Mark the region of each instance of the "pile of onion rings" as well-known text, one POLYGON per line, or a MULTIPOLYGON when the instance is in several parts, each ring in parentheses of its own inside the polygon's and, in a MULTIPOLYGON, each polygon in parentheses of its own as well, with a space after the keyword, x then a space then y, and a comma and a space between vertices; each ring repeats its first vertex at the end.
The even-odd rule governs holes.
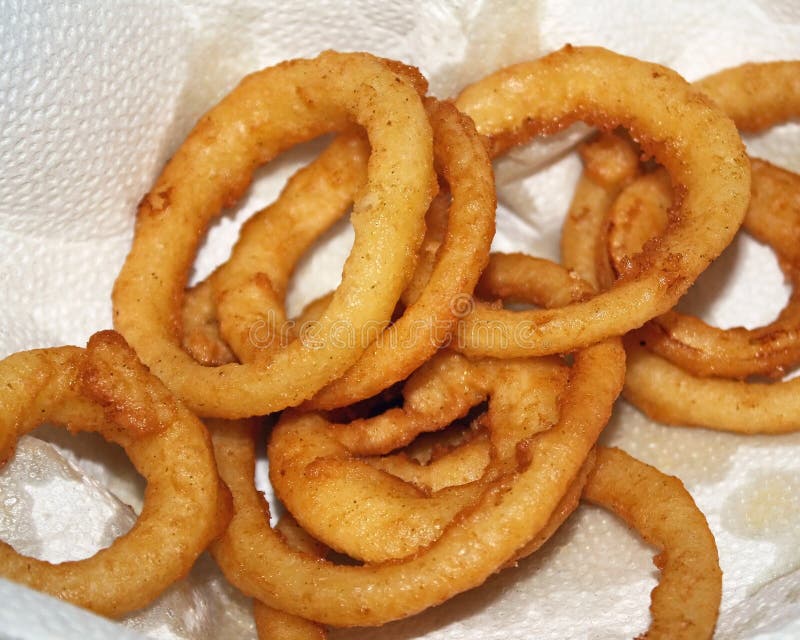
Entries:
POLYGON ((658 548, 659 586, 652 592, 650 638, 710 638, 714 632, 723 587, 716 544, 705 518, 681 483, 619 450, 603 448, 598 442, 621 393, 658 421, 746 432, 781 432, 800 428, 796 381, 754 382, 752 376, 780 377, 800 363, 800 285, 777 321, 759 329, 721 331, 674 310, 675 304, 742 228, 772 246, 793 285, 800 282, 800 177, 747 156, 738 130, 760 130, 799 115, 800 63, 745 65, 692 85, 667 68, 597 48, 568 46, 547 56, 500 70, 467 87, 452 101, 434 99, 418 69, 367 54, 326 52, 313 59, 288 61, 249 76, 199 121, 140 204, 133 244, 113 291, 114 329, 94 335, 86 349, 62 347, 15 354, 0 363, 0 460, 8 461, 18 438, 48 419, 74 430, 94 430, 122 446, 148 482, 143 511, 133 530, 90 559, 54 565, 23 556, 1 543, 2 575, 112 617, 146 606, 209 550, 230 583, 252 599, 259 638, 324 639, 327 627, 373 626, 412 615, 474 587, 544 544, 583 500, 609 509, 658 548), (599 130, 580 150, 585 167, 562 230, 562 265, 524 254, 491 254, 496 203, 491 160, 511 147, 560 130, 579 120, 599 130), (328 133, 335 134, 326 150, 291 178, 276 201, 246 222, 229 259, 201 283, 188 287, 189 273, 208 224, 245 192, 256 168, 295 145, 328 133), (304 253, 348 210, 356 237, 338 288, 291 318, 285 305, 292 275, 304 253), (254 484, 258 436, 267 428, 271 485, 285 512, 273 528, 270 506, 254 484))

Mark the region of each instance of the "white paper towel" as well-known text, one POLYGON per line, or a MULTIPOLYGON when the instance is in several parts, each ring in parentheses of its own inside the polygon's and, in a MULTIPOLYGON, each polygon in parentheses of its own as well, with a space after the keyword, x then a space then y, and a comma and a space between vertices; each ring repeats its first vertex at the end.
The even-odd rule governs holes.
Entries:
MULTIPOLYGON (((359 0, 351 3, 199 0, 58 3, 0 0, 0 298, 0 356, 25 348, 84 342, 93 331, 111 326, 110 289, 130 242, 135 205, 196 118, 248 72, 291 57, 316 55, 321 49, 364 50, 417 64, 430 79, 432 92, 443 97, 498 66, 539 56, 566 43, 600 45, 672 66, 691 79, 742 61, 800 57, 800 11, 792 1, 642 3, 628 2, 399 1, 359 0)), ((800 436, 753 438, 656 426, 622 404, 605 439, 683 479, 706 514, 717 538, 725 580, 719 638, 796 637, 800 616, 800 436)), ((541 553, 441 607, 378 631, 336 631, 332 638, 444 638, 629 638, 646 628, 648 595, 656 579, 650 552, 616 520, 597 509, 582 509, 541 553)), ((525 180, 513 180, 542 157, 520 151, 503 168, 496 248, 557 257, 558 233, 581 164, 572 155, 525 180)), ((773 317, 787 296, 773 257, 765 248, 744 240, 723 259, 724 272, 703 277, 725 293, 719 301, 692 293, 693 306, 714 322, 755 324, 773 317)), ((275 196, 286 175, 302 162, 303 153, 294 153, 266 172, 237 209, 214 226, 196 267, 200 276, 226 256, 240 219, 275 196)), ((329 254, 304 261, 290 302, 293 307, 336 284, 331 279, 348 248, 349 226, 344 223, 325 239, 329 254)), ((751 141, 758 154, 800 171, 800 127, 792 123, 751 141)), ((1 584, 5 598, 0 637, 39 638, 30 626, 31 595, 23 589, 1 584)), ((90 616, 55 602, 48 606, 65 630, 98 629, 90 616)), ((200 637, 248 637, 241 632, 220 631, 211 624, 200 637)), ((29 542, 46 554, 44 531, 29 542)), ((33 510, 34 530, 50 517, 33 510)), ((90 521, 102 532, 107 525, 99 514, 90 521)), ((7 468, 4 482, 24 479, 7 468)), ((98 496, 98 514, 109 497, 98 496)), ((54 519, 50 532, 67 521, 54 519)))

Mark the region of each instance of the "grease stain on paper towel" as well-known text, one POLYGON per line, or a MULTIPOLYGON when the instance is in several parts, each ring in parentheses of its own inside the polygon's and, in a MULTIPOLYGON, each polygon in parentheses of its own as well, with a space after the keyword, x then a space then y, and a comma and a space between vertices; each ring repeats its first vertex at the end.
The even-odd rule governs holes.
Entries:
POLYGON ((800 475, 796 472, 767 472, 763 471, 730 494, 723 505, 721 523, 727 530, 740 537, 768 542, 775 545, 775 559, 753 583, 759 584, 777 577, 800 566, 800 551, 796 544, 796 533, 800 525, 800 475))

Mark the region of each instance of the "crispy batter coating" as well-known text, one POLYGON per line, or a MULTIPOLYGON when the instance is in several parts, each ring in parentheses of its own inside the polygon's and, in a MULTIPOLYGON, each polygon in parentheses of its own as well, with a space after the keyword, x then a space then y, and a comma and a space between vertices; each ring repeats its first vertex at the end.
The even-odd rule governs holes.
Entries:
POLYGON ((704 640, 713 637, 722 594, 722 577, 716 544, 705 518, 679 479, 665 474, 618 449, 598 447, 595 465, 585 485, 583 497, 590 502, 601 506, 616 514, 641 535, 643 539, 661 550, 654 560, 661 573, 658 584, 651 595, 652 622, 648 631, 638 638, 652 640, 704 640))

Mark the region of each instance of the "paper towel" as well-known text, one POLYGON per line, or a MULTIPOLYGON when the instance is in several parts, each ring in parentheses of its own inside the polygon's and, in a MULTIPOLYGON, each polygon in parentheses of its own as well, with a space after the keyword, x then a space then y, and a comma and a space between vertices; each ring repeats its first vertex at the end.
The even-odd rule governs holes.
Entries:
MULTIPOLYGON (((0 301, 0 356, 25 348, 84 342, 93 331, 111 326, 109 291, 130 243, 135 204, 196 118, 248 72, 290 57, 315 55, 322 49, 365 50, 417 64, 430 79, 432 93, 444 97, 498 66, 539 56, 566 43, 600 45, 672 66, 691 80, 738 62, 800 57, 800 12, 793 1, 641 3, 629 2, 398 1, 314 2, 243 1, 218 3, 208 0, 57 3, 0 1, 0 301)), ((708 518, 718 542, 725 579, 719 638, 793 637, 800 623, 800 504, 800 436, 752 438, 654 425, 622 404, 604 438, 684 480, 708 518)), ((598 509, 582 508, 538 555, 489 580, 484 587, 382 631, 335 631, 332 638, 482 638, 629 638, 647 627, 648 594, 657 579, 649 550, 612 517, 598 509)), ((519 151, 498 170, 501 206, 495 247, 556 258, 560 225, 581 165, 573 155, 549 164, 543 161, 562 150, 565 139, 545 149, 519 151), (517 179, 535 166, 544 168, 528 179, 517 179)), ((692 293, 690 306, 724 326, 733 323, 757 324, 774 316, 787 296, 771 252, 745 239, 723 257, 724 272, 703 277, 725 294, 719 300, 692 293)), ((103 623, 58 602, 41 607, 39 595, 2 583, 6 613, 0 619, 0 637, 41 638, 29 620, 58 621, 59 628, 88 630, 103 638, 103 623)), ((308 150, 290 154, 265 171, 238 208, 213 227, 196 267, 197 278, 226 256, 241 219, 276 195, 285 176, 301 164, 308 150)), ((320 244, 331 250, 304 260, 289 301, 292 308, 328 288, 348 249, 350 227, 344 222, 320 244)), ((755 153, 800 171, 800 126, 790 124, 748 141, 755 153)), ((38 532, 29 543, 46 554, 46 533, 65 528, 70 509, 51 522, 37 507, 30 512, 38 532)), ((106 529, 102 506, 110 500, 96 487, 95 533, 106 529)), ((79 446, 74 448, 89 474, 107 469, 79 446)), ((130 483, 116 481, 115 490, 135 502, 130 483)), ((226 637, 220 630, 208 626, 201 637, 226 637)), ((7 467, 4 482, 25 479, 7 467)), ((579 130, 566 135, 566 145, 583 134, 579 130)), ((54 494, 66 495, 66 482, 54 494)))

